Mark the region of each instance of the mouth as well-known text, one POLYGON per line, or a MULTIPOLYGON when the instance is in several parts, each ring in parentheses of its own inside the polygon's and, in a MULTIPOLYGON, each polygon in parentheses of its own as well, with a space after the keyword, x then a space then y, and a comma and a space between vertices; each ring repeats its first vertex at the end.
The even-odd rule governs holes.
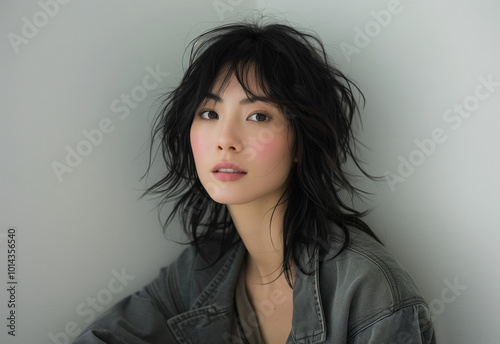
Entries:
POLYGON ((223 161, 218 163, 213 167, 212 172, 215 173, 229 173, 246 174, 247 172, 236 164, 225 161, 223 161))
POLYGON ((245 174, 246 172, 239 171, 239 170, 225 168, 219 169, 213 172, 217 172, 232 173, 236 173, 245 174))
POLYGON ((226 161, 222 161, 217 163, 212 170, 212 172, 215 178, 223 182, 234 182, 244 177, 247 173, 246 171, 237 165, 226 161))

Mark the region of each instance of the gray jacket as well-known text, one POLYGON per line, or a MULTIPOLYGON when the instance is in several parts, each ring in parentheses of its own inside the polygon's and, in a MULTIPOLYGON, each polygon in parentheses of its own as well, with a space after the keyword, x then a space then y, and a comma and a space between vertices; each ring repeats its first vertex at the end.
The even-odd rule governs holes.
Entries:
MULTIPOLYGON (((314 344, 319 343, 337 344, 349 343, 402 344, 435 343, 434 331, 428 306, 421 296, 413 280, 388 251, 367 234, 352 229, 349 247, 339 255, 331 259, 341 246, 341 237, 335 237, 325 258, 320 260, 316 251, 312 256, 305 255, 313 262, 311 275, 296 271, 293 293, 293 312, 292 329, 286 343, 314 344)), ((76 339, 75 344, 107 343, 111 344, 196 343, 214 344, 242 342, 232 336, 234 291, 245 252, 245 246, 240 242, 231 249, 213 266, 206 268, 207 264, 193 247, 188 247, 172 265, 161 270, 159 277, 140 291, 124 299, 105 313, 76 339)))

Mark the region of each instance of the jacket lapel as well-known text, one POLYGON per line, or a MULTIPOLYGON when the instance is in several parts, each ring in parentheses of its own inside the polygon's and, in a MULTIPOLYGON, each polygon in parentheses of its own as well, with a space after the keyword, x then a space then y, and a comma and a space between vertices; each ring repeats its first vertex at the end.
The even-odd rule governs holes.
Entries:
MULTIPOLYGON (((228 253, 225 263, 196 299, 188 311, 177 315, 168 320, 168 324, 178 343, 202 343, 207 344, 232 343, 232 332, 234 291, 246 250, 241 242, 228 253)), ((313 257, 313 273, 309 275, 303 274, 300 270, 296 269, 293 294, 293 309, 292 330, 288 339, 290 343, 310 344, 323 343, 326 338, 326 327, 319 286, 319 261, 317 250, 313 257)))
POLYGON ((239 243, 224 258, 226 261, 220 270, 216 272, 215 276, 207 285, 196 299, 188 311, 177 315, 171 318, 167 322, 178 343, 222 343, 226 342, 223 338, 231 338, 232 330, 234 292, 242 262, 246 251, 243 244, 239 243))

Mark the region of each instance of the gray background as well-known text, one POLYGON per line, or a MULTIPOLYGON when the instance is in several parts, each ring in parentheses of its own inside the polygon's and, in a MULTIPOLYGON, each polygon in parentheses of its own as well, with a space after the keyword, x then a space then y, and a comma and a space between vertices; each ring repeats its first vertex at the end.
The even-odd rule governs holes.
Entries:
MULTIPOLYGON (((359 137, 370 149, 362 149, 362 156, 372 174, 394 173, 400 176, 399 182, 368 183, 360 178, 359 185, 377 194, 367 204, 375 208, 366 220, 413 276, 430 303, 439 343, 497 343, 500 333, 498 325, 500 238, 497 214, 499 187, 499 126, 500 87, 481 88, 480 99, 474 94, 482 78, 500 81, 499 2, 442 0, 400 1, 243 1, 239 0, 201 1, 61 1, 11 1, 0 4, 1 29, 0 138, 0 343, 61 343, 72 340, 76 330, 85 328, 91 318, 151 280, 159 269, 176 258, 182 247, 163 238, 153 199, 137 200, 147 183, 139 180, 147 165, 149 129, 158 105, 157 98, 177 84, 182 76, 182 57, 187 42, 206 29, 258 11, 318 33, 341 70, 356 80, 369 101, 363 111, 364 127, 359 137), (7 336, 6 237, 9 226, 16 226, 18 235, 17 272, 17 337, 7 336), (89 152, 58 178, 53 164, 64 163, 70 148, 89 152), (143 78, 155 67, 165 74, 154 87, 143 94, 143 78), (104 119, 114 130, 94 137, 96 143, 86 147, 84 130, 94 133, 104 119), (126 111, 121 96, 132 94, 141 99, 126 111), (470 111, 462 119, 454 109, 465 102, 470 111), (130 280, 121 283, 113 276, 124 272, 130 280), (345 53, 348 44, 356 52, 345 53), (440 133, 431 145, 434 131, 440 133), (93 298, 97 300, 94 310, 90 305, 93 298), (450 282, 460 289, 450 289, 450 282), (424 141, 426 149, 418 147, 424 141)), ((168 230, 169 238, 182 239, 177 223, 168 230)), ((159 166, 153 166, 152 177, 161 175, 159 166)))

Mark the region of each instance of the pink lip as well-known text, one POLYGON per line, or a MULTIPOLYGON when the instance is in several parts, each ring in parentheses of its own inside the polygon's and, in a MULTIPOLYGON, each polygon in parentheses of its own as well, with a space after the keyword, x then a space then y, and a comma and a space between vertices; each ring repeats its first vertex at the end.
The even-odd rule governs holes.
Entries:
POLYGON ((222 173, 221 172, 217 172, 217 170, 222 169, 233 169, 246 174, 247 172, 238 166, 232 163, 228 162, 219 162, 213 167, 212 172, 218 173, 222 173))
POLYGON ((235 181, 243 177, 247 174, 247 172, 238 166, 232 163, 226 162, 220 162, 216 164, 212 170, 212 174, 213 173, 215 178, 221 181, 235 181), (219 169, 232 169, 240 172, 242 173, 228 172, 218 172, 219 169))

